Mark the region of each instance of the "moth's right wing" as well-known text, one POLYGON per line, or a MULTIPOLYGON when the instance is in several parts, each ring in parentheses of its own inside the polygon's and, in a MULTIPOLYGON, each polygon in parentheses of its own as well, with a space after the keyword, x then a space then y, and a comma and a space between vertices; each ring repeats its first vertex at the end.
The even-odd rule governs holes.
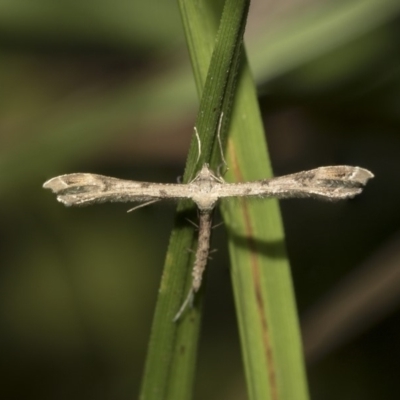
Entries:
POLYGON ((315 198, 329 200, 337 200, 351 198, 361 193, 368 180, 375 176, 369 171, 360 167, 344 166, 327 166, 270 179, 241 183, 222 185, 218 186, 221 193, 218 197, 226 197, 241 196, 252 197, 250 196, 285 198, 315 198))
POLYGON ((87 173, 75 173, 59 176, 51 179, 44 183, 43 187, 52 190, 57 196, 57 200, 67 206, 84 206, 97 203, 112 202, 141 202, 165 199, 179 199, 188 197, 187 185, 179 184, 162 184, 124 180, 105 176, 87 173))

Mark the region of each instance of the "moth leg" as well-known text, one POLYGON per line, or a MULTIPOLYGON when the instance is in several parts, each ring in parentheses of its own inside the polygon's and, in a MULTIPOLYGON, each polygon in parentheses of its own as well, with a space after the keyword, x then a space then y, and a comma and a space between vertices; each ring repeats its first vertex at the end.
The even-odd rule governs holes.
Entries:
POLYGON ((194 291, 193 287, 191 287, 187 296, 179 310, 175 316, 173 320, 173 322, 177 322, 182 315, 185 310, 190 303, 191 307, 193 306, 194 295, 194 291))
POLYGON ((198 230, 199 229, 199 225, 194 222, 188 218, 185 218, 186 220, 198 230))
POLYGON ((138 209, 146 206, 157 202, 161 200, 157 199, 155 200, 153 200, 140 204, 139 205, 132 208, 127 211, 127 213, 131 212, 138 209))

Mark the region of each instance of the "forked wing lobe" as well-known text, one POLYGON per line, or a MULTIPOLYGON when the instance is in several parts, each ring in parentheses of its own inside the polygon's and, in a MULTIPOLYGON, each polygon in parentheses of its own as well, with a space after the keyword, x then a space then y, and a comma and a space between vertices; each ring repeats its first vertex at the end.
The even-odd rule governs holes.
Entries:
POLYGON ((50 189, 57 195, 56 199, 67 206, 84 206, 96 203, 113 202, 139 202, 163 199, 177 199, 187 197, 187 193, 186 185, 178 184, 162 184, 124 180, 105 176, 87 173, 76 173, 59 176, 51 179, 44 183, 43 188, 50 189))
POLYGON ((224 193, 219 197, 244 196, 254 196, 284 198, 299 198, 306 197, 323 199, 328 200, 337 200, 351 198, 361 193, 367 181, 375 176, 369 171, 360 167, 342 166, 328 166, 275 178, 264 180, 225 185, 225 188, 221 185, 220 190, 224 193))

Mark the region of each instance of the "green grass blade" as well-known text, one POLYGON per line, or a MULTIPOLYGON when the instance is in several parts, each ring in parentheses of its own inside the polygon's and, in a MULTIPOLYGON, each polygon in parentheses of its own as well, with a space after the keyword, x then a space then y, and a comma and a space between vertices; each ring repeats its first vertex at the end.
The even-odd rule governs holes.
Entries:
MULTIPOLYGON (((222 211, 229 234, 229 246, 232 263, 232 274, 245 367, 250 399, 307 399, 308 395, 296 309, 290 271, 285 249, 283 229, 277 200, 266 201, 232 201, 222 203, 222 211)), ((227 181, 238 181, 264 178, 272 176, 254 85, 247 66, 244 66, 239 77, 238 91, 232 117, 230 135, 228 145, 228 163, 231 169, 226 176, 227 181)), ((186 28, 196 27, 196 31, 190 35, 194 51, 193 64, 196 70, 196 57, 201 59, 202 55, 196 53, 196 49, 208 36, 212 41, 212 34, 202 14, 193 9, 191 15, 190 24, 185 24, 186 28), (200 43, 194 42, 197 37, 200 43)), ((201 76, 202 72, 199 66, 195 76, 201 76)), ((203 13, 207 2, 201 3, 203 13)))
MULTIPOLYGON (((172 323, 172 319, 186 296, 191 283, 191 271, 193 264, 193 257, 187 252, 187 248, 193 248, 195 243, 195 233, 193 227, 185 221, 186 217, 195 220, 195 208, 186 201, 179 204, 175 227, 171 237, 154 318, 141 394, 141 399, 186 399, 190 397, 195 367, 197 346, 201 316, 201 295, 196 297, 196 307, 186 311, 178 323, 172 323)), ((185 182, 206 162, 211 162, 219 118, 223 107, 230 103, 226 100, 227 84, 230 83, 228 93, 233 100, 232 75, 237 75, 233 69, 238 67, 238 52, 244 28, 249 3, 238 0, 228 0, 224 10, 215 51, 210 63, 210 57, 203 61, 204 66, 210 64, 196 123, 201 139, 201 156, 198 163, 198 148, 197 139, 193 138, 184 177, 185 182)))
MULTIPOLYGON (((278 202, 272 199, 265 201, 257 200, 224 202, 221 207, 229 236, 229 249, 231 261, 231 271, 247 382, 250 399, 307 399, 308 395, 298 321, 289 265, 284 244, 284 234, 280 215, 278 202)), ((232 119, 232 128, 230 134, 227 160, 231 168, 226 177, 227 181, 243 181, 271 177, 271 167, 266 155, 266 148, 260 119, 258 114, 257 101, 249 72, 247 68, 241 77, 237 99, 232 119)))
MULTIPOLYGON (((222 121, 225 126, 228 120, 235 93, 235 83, 240 59, 241 47, 249 5, 249 1, 235 0, 226 1, 222 15, 217 36, 215 26, 213 30, 211 21, 216 21, 215 15, 219 15, 218 5, 215 1, 212 7, 205 7, 206 3, 185 1, 180 0, 180 7, 187 35, 190 53, 198 92, 201 99, 196 124, 201 141, 202 152, 197 164, 197 170, 206 162, 216 168, 221 162, 219 145, 215 141, 222 110, 225 116, 222 121), (208 26, 208 34, 202 35, 204 28, 204 20, 208 26), (198 20, 198 15, 202 15, 202 22, 198 20)), ((190 155, 196 153, 198 146, 197 139, 192 139, 190 155)), ((194 171, 189 171, 188 176, 193 176, 194 171)))

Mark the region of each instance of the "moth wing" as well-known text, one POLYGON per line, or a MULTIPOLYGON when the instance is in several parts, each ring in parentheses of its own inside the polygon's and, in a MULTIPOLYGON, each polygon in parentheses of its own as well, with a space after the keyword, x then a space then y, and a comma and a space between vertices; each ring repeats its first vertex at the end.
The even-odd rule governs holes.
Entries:
POLYGON ((175 184, 160 184, 125 180, 99 175, 87 173, 75 173, 59 176, 51 179, 44 183, 43 187, 51 190, 57 195, 56 199, 67 206, 83 206, 97 203, 112 202, 139 202, 163 199, 176 199, 186 197, 185 185, 175 184))
POLYGON ((336 200, 352 198, 361 193, 368 180, 375 176, 369 171, 360 167, 344 166, 328 166, 272 179, 264 182, 266 192, 271 191, 271 195, 278 198, 299 197, 316 197, 328 200, 336 200))
POLYGON ((329 166, 270 179, 241 183, 218 185, 218 197, 261 197, 294 198, 310 197, 331 200, 337 200, 351 198, 361 193, 367 181, 374 176, 370 171, 359 167, 343 166, 329 166))

